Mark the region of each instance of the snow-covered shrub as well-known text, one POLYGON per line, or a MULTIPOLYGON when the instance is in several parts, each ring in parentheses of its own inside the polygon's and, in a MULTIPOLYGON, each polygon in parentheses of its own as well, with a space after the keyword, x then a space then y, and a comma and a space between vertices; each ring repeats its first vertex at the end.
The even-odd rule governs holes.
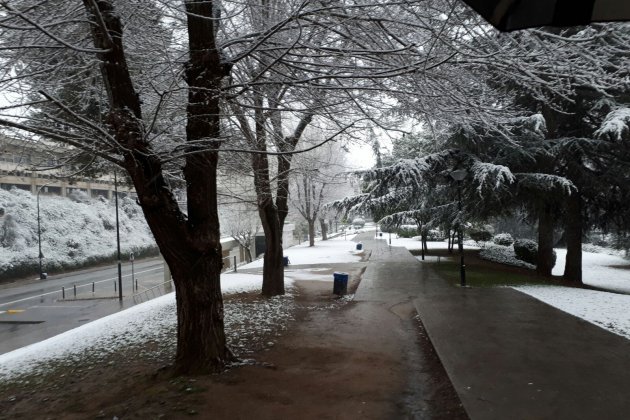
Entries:
POLYGON ((365 223, 365 220, 362 218, 358 217, 352 220, 352 225, 356 228, 360 228, 364 227, 365 223))
POLYGON ((492 239, 493 243, 504 246, 510 246, 514 243, 514 239, 511 234, 507 233, 502 233, 495 235, 492 239))
POLYGON ((412 238, 417 235, 418 235, 418 230, 416 225, 400 225, 396 230, 396 234, 401 238, 412 238))
POLYGON ((20 237, 19 232, 19 227, 14 217, 9 213, 5 218, 2 228, 1 235, 1 242, 2 246, 9 248, 15 248, 19 241, 24 242, 23 238, 20 237))
POLYGON ((427 232, 427 240, 430 241, 442 241, 446 238, 444 234, 441 230, 437 229, 432 229, 427 232))
POLYGON ((505 246, 491 243, 479 252, 479 257, 483 259, 503 264, 519 267, 535 270, 535 265, 520 260, 515 257, 513 246, 505 246))
MULTIPOLYGON (((83 267, 106 261, 113 260, 116 252, 115 209, 113 201, 98 199, 90 199, 86 202, 77 202, 61 197, 40 196, 40 204, 41 240, 44 269, 50 273, 58 270, 83 267)), ((36 197, 29 192, 14 189, 10 191, 0 190, 0 208, 5 209, 5 216, 0 231, 0 279, 30 275, 37 272, 38 258, 37 213, 36 197)), ((138 257, 156 252, 155 242, 141 211, 130 209, 132 205, 138 207, 133 200, 120 200, 129 210, 120 212, 121 251, 125 254, 132 252, 138 257)))
POLYGON ((536 242, 532 240, 524 239, 518 239, 514 241, 513 247, 515 255, 517 259, 527 262, 536 266, 537 262, 537 258, 538 246, 536 242))
MULTIPOLYGON (((525 239, 516 239, 513 245, 515 255, 518 259, 537 266, 538 260, 538 246, 536 241, 525 239)), ((555 251, 553 251, 552 255, 552 267, 554 266, 557 259, 557 255, 555 251)))
POLYGON ((90 201, 90 199, 89 195, 81 190, 76 190, 76 189, 69 193, 67 197, 73 201, 79 203, 86 203, 90 201))
POLYGON ((468 231, 468 235, 469 235, 471 239, 477 242, 486 242, 492 239, 492 232, 484 227, 478 227, 476 228, 472 228, 468 231))

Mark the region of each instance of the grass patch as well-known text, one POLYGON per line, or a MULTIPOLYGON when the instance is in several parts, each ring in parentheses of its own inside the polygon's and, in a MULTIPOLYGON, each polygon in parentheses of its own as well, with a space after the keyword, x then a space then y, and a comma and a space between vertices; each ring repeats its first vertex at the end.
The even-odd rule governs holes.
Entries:
MULTIPOLYGON (((466 278, 467 285, 474 287, 494 287, 509 286, 532 285, 547 285, 556 283, 555 279, 538 276, 535 272, 525 269, 501 264, 481 259, 477 256, 478 251, 465 251, 466 278)), ((430 260, 431 267, 436 271, 436 273, 452 284, 460 284, 460 267, 458 254, 438 253, 433 252, 426 255, 442 256, 439 263, 434 260, 430 260)), ((414 250, 413 254, 417 254, 414 250)))

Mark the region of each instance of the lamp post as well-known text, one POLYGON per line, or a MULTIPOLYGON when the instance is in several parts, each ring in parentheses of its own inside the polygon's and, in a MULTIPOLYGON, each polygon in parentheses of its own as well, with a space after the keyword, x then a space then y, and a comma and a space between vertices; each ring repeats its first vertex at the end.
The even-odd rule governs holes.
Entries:
POLYGON ((117 243, 117 254, 118 276, 118 282, 119 300, 121 303, 123 299, 122 288, 122 273, 121 262, 120 239, 119 220, 118 201, 117 178, 117 173, 115 170, 114 173, 115 200, 116 227, 117 243))
MULTIPOLYGON (((460 286, 465 288, 466 284, 466 278, 464 258, 463 245, 463 226, 460 220, 459 226, 458 239, 458 244, 460 256, 460 286)), ((451 172, 450 175, 457 182, 458 186, 458 210, 461 215, 462 209, 461 192, 462 186, 462 182, 466 177, 468 173, 465 169, 458 169, 451 172)))
POLYGON ((43 185, 38 188, 36 196, 37 210, 37 222, 38 240, 38 244, 39 256, 38 254, 39 262, 39 278, 42 280, 47 278, 47 275, 43 271, 43 266, 42 262, 44 255, 43 257, 41 242, 41 225, 40 218, 41 220, 40 213, 40 194, 43 188, 49 185, 49 183, 43 185))
POLYGON ((137 287, 135 285, 135 280, 134 261, 134 254, 132 251, 130 254, 130 258, 132 273, 132 279, 131 277, 132 283, 132 294, 136 289, 137 291, 137 287))

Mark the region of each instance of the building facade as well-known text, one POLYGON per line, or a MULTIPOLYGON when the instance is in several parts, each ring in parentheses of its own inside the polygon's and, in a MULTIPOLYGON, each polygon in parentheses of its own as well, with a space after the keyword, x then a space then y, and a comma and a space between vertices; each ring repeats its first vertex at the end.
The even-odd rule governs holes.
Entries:
MULTIPOLYGON (((69 177, 70 171, 63 165, 64 159, 64 149, 48 147, 42 143, 12 138, 0 134, 0 188, 7 190, 14 188, 29 191, 34 194, 66 196, 74 191, 81 191, 92 197, 101 196, 112 199, 115 186, 113 175, 107 175, 96 178, 86 177, 81 175, 69 177)), ((119 193, 128 194, 133 194, 133 189, 119 182, 118 187, 119 193)), ((67 150, 68 155, 71 150, 67 150)))

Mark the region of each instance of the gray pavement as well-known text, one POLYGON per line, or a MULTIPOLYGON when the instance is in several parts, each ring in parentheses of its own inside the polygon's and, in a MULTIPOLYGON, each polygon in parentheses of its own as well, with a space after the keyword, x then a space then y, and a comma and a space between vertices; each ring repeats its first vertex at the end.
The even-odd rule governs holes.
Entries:
POLYGON ((470 419, 630 419, 630 341, 554 308, 510 288, 463 288, 449 284, 437 275, 430 266, 436 262, 420 262, 403 248, 389 248, 386 241, 373 239, 373 232, 360 237, 366 249, 372 251, 370 262, 355 297, 356 301, 399 302, 390 307, 390 311, 407 311, 409 302, 416 309, 470 419))
POLYGON ((0 286, 0 354, 46 339, 81 325, 132 306, 135 302, 131 297, 134 292, 140 292, 163 283, 163 263, 158 257, 136 261, 134 275, 138 285, 138 291, 134 290, 131 278, 131 267, 127 263, 123 268, 123 302, 118 302, 118 292, 114 288, 117 283, 117 265, 105 266, 52 276, 45 280, 18 281, 13 283, 5 283, 0 286))

